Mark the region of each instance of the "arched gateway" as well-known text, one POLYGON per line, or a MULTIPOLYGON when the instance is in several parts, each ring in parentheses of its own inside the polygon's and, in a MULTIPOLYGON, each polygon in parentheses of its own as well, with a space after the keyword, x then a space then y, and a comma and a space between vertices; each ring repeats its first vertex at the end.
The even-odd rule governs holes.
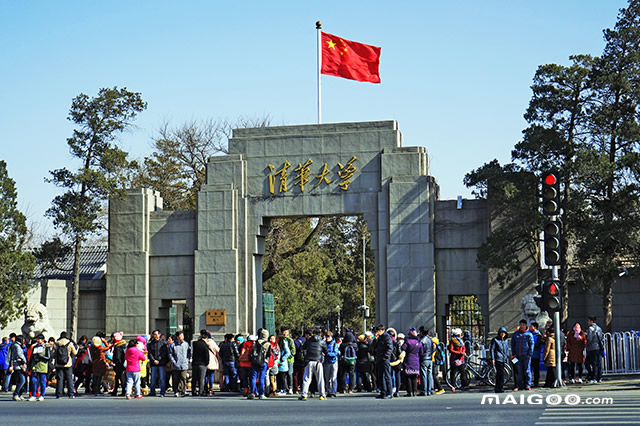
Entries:
POLYGON ((279 217, 342 215, 363 215, 367 222, 376 263, 376 320, 403 330, 413 325, 435 326, 436 304, 433 227, 437 185, 428 172, 428 159, 424 147, 403 147, 401 134, 395 121, 372 122, 276 127, 234 130, 227 155, 210 157, 207 167, 206 183, 200 188, 196 212, 163 212, 159 195, 149 190, 131 191, 125 200, 113 200, 110 205, 110 243, 106 297, 106 329, 143 333, 170 324, 177 300, 184 300, 195 320, 194 329, 207 327, 217 334, 229 332, 252 332, 262 325, 262 258, 269 219, 279 217), (213 317, 220 314, 206 311, 224 311, 225 318, 213 317))

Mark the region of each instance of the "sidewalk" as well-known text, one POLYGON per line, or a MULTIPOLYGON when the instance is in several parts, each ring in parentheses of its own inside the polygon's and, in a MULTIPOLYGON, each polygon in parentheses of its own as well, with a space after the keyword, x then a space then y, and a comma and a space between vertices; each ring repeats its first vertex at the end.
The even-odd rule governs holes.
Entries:
MULTIPOLYGON (((589 384, 585 382, 581 384, 577 383, 573 384, 567 383, 561 390, 574 391, 603 391, 640 390, 640 375, 611 375, 609 376, 603 376, 602 383, 589 384)), ((464 392, 493 392, 493 387, 482 385, 472 385, 469 391, 464 392)), ((513 387, 513 380, 510 380, 505 387, 505 391, 510 391, 513 387)), ((553 389, 542 387, 538 387, 531 390, 541 391, 545 390, 550 391, 553 389)), ((544 384, 544 374, 542 371, 540 382, 544 384)), ((444 386, 446 392, 450 393, 448 386, 444 386)))

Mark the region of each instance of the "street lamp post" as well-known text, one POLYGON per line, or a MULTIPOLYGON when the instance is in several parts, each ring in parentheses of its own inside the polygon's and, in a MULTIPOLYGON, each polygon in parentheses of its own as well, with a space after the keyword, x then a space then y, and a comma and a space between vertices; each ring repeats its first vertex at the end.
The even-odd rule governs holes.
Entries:
POLYGON ((363 242, 362 258, 363 260, 363 307, 362 311, 363 317, 363 334, 367 332, 366 323, 366 306, 367 308, 366 299, 366 259, 365 255, 366 241, 366 236, 364 230, 362 234, 363 242))

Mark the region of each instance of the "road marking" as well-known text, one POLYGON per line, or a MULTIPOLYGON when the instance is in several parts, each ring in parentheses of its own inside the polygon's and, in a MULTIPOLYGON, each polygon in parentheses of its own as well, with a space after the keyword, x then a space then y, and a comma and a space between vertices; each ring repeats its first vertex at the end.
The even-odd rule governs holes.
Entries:
POLYGON ((640 417, 640 395, 624 395, 608 394, 605 398, 601 394, 594 396, 590 395, 581 395, 581 400, 579 404, 573 405, 546 406, 536 423, 538 425, 581 425, 604 424, 638 424, 640 417), (605 400, 612 401, 612 403, 585 404, 588 398, 596 399, 600 401, 605 400))
POLYGON ((638 424, 638 420, 630 421, 615 420, 611 421, 599 420, 601 421, 573 421, 563 420, 561 421, 539 421, 534 424, 538 425, 542 425, 546 424, 553 425, 551 424, 566 425, 588 425, 592 424, 596 425, 605 424, 638 424))

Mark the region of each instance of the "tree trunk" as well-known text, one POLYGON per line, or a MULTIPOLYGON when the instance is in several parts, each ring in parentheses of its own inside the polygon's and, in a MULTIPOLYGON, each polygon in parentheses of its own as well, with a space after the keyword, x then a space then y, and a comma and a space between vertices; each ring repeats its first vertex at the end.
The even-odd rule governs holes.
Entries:
MULTIPOLYGON (((566 278, 562 281, 561 291, 562 293, 562 304, 561 308, 560 317, 561 326, 568 329, 569 305, 569 292, 568 283, 566 278)), ((564 276, 566 277, 566 274, 564 276)))
POLYGON ((612 324, 612 317, 613 285, 613 281, 611 277, 607 277, 604 282, 603 297, 603 328, 602 326, 604 332, 610 332, 612 324))
POLYGON ((80 261, 82 240, 80 235, 76 235, 75 241, 74 254, 73 276, 71 310, 71 327, 70 334, 71 338, 77 341, 78 337, 77 333, 78 329, 79 296, 80 278, 80 261))

